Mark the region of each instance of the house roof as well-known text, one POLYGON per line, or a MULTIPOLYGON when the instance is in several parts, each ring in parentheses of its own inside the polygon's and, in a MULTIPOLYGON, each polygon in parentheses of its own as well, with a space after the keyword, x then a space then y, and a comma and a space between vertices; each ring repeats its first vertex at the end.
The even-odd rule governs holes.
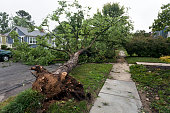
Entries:
POLYGON ((39 36, 43 36, 47 34, 38 30, 35 30, 31 32, 29 32, 29 29, 24 27, 16 26, 11 30, 11 31, 5 34, 7 36, 8 36, 10 32, 16 28, 18 29, 26 35, 29 36, 33 36, 34 37, 39 36))

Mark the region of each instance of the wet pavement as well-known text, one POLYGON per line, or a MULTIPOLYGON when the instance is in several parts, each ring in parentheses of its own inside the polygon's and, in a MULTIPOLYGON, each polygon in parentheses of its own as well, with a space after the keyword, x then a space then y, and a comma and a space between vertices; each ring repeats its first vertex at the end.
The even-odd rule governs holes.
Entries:
MULTIPOLYGON (((4 62, 0 62, 0 101, 1 101, 11 96, 13 96, 26 89, 31 88, 33 80, 34 81, 35 81, 35 77, 31 74, 31 70, 30 69, 32 66, 25 65, 20 63, 4 62)), ((45 66, 44 67, 50 71, 54 71, 60 64, 53 64, 55 65, 45 66)))

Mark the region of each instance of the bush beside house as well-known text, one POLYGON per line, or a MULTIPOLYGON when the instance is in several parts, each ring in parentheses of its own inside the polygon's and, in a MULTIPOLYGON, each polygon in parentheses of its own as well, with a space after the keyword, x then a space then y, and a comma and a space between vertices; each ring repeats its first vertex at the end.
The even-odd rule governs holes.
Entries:
POLYGON ((5 45, 1 45, 1 49, 6 50, 7 48, 7 46, 5 45))

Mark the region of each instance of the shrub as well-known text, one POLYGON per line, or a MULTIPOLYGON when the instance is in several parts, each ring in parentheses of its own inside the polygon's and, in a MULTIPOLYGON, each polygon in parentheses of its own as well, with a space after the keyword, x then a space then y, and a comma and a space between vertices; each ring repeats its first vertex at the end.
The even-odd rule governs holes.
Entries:
POLYGON ((93 46, 81 54, 79 58, 79 62, 88 63, 98 63, 109 62, 113 62, 113 60, 115 57, 115 51, 113 47, 112 46, 114 45, 107 45, 107 43, 105 42, 101 42, 97 41, 93 46))
POLYGON ((5 45, 1 45, 1 49, 6 50, 7 50, 7 46, 5 45))
POLYGON ((135 54, 139 56, 146 56, 155 57, 159 57, 163 55, 169 55, 170 53, 170 43, 168 43, 167 39, 159 38, 134 38, 128 42, 127 43, 125 46, 126 50, 131 57, 134 53, 135 54))
POLYGON ((165 57, 160 57, 160 59, 166 62, 170 62, 170 56, 163 56, 165 57))
POLYGON ((79 60, 80 63, 97 63, 110 62, 114 62, 115 54, 114 50, 101 50, 92 48, 90 49, 89 49, 80 55, 79 60))
POLYGON ((13 100, 15 101, 13 101, 3 108, 2 108, 0 112, 3 113, 29 113, 37 111, 35 110, 41 107, 41 102, 43 101, 44 97, 40 94, 37 92, 30 89, 27 90, 22 92, 13 100))

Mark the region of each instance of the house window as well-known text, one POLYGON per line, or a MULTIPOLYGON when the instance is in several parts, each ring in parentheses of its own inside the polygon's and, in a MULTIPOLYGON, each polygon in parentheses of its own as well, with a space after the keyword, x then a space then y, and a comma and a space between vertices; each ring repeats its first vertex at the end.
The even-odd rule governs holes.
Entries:
POLYGON ((30 37, 29 40, 29 44, 36 44, 36 37, 30 37))
POLYGON ((23 42, 24 42, 24 36, 20 36, 20 41, 23 42))

